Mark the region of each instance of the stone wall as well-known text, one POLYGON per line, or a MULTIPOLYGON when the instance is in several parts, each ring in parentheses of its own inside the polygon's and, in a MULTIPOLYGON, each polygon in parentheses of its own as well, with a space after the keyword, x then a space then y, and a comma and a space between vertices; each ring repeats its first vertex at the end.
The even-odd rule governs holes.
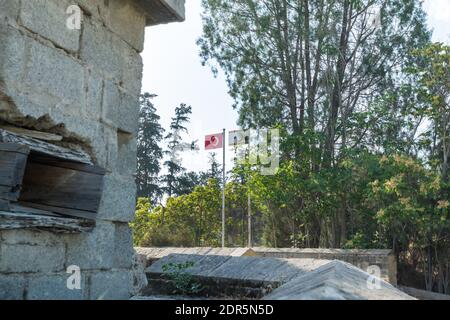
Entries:
POLYGON ((145 267, 149 266, 155 262, 163 258, 172 254, 179 254, 201 256, 227 256, 231 257, 250 256, 256 256, 256 253, 252 249, 248 248, 223 248, 201 247, 186 248, 178 247, 134 247, 137 254, 145 259, 145 267))
POLYGON ((387 281, 393 285, 397 285, 397 265, 395 256, 391 250, 376 249, 366 250, 352 249, 354 250, 338 249, 307 249, 285 248, 268 248, 260 247, 258 248, 252 248, 253 250, 258 256, 276 258, 294 259, 315 259, 336 260, 340 260, 354 265, 365 271, 373 271, 367 269, 371 266, 377 266, 381 272, 380 276, 383 280, 387 281))
MULTIPOLYGON (((95 229, 88 234, 63 235, 45 231, 16 230, 0 231, 0 299, 126 299, 132 295, 133 281, 132 262, 133 252, 131 231, 128 225, 134 215, 136 189, 134 179, 136 163, 136 135, 142 72, 142 60, 140 53, 143 49, 145 27, 153 13, 144 10, 140 4, 150 2, 164 2, 161 0, 0 0, 0 120, 19 126, 61 134, 67 143, 73 143, 90 153, 95 163, 107 170, 104 191, 95 229), (82 10, 83 18, 80 31, 66 28, 67 8, 76 3, 82 10), (82 290, 69 290, 65 284, 69 276, 66 271, 71 264, 81 267, 82 290)), ((184 0, 177 0, 177 4, 183 6, 184 0)))
POLYGON ((185 253, 181 254, 171 254, 160 259, 145 270, 150 283, 143 293, 149 295, 166 295, 173 292, 173 284, 165 271, 165 266, 189 262, 193 265, 184 271, 190 275, 203 286, 204 291, 200 295, 218 298, 243 298, 258 299, 269 293, 264 299, 271 300, 373 300, 411 300, 412 298, 385 281, 376 281, 370 277, 370 274, 348 263, 338 260, 310 258, 276 258, 252 256, 234 256, 185 253))

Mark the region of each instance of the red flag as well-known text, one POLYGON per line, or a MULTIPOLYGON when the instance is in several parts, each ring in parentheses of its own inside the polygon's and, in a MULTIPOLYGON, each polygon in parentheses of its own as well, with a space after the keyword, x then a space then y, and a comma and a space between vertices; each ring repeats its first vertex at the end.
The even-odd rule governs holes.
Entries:
POLYGON ((218 133, 218 134, 207 135, 205 138, 205 150, 209 150, 218 149, 223 147, 223 135, 222 133, 218 133))

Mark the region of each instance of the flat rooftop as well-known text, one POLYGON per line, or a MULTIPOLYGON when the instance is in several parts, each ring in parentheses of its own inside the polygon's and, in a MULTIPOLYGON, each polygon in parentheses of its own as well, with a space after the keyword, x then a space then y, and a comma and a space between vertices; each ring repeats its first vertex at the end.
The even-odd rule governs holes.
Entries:
POLYGON ((146 15, 147 19, 147 26, 151 26, 155 25, 168 23, 173 22, 181 22, 185 20, 185 0, 137 0, 138 4, 142 7, 146 15))

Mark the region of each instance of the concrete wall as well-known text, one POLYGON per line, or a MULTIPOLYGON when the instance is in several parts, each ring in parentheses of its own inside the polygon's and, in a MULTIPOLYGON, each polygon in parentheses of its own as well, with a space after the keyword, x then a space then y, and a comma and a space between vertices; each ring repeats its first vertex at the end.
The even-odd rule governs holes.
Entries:
POLYGON ((93 232, 87 234, 67 235, 25 230, 0 231, 0 299, 126 299, 132 295, 133 281, 132 263, 133 251, 131 233, 128 223, 134 216, 136 186, 134 180, 136 161, 136 137, 138 110, 138 97, 141 88, 142 60, 140 53, 143 49, 144 35, 148 12, 144 12, 136 0, 0 0, 0 119, 17 125, 40 130, 55 131, 64 136, 65 141, 75 142, 91 154, 96 164, 106 168, 105 187, 96 227, 93 232), (76 3, 83 9, 83 20, 81 30, 71 30, 66 27, 67 8, 76 3), (81 267, 82 290, 68 290, 65 284, 69 276, 65 271, 70 264, 81 267))
POLYGON ((256 253, 252 249, 248 248, 223 248, 201 247, 186 248, 176 247, 134 247, 137 254, 145 259, 145 266, 147 267, 159 260, 163 258, 172 254, 196 255, 197 256, 228 256, 232 257, 249 256, 256 256, 256 253))
POLYGON ((306 249, 284 248, 252 248, 253 250, 258 256, 276 258, 285 258, 290 259, 294 258, 299 259, 314 259, 339 260, 347 262, 367 271, 370 266, 377 266, 380 270, 381 274, 380 277, 393 285, 397 285, 397 265, 395 256, 391 250, 356 250, 334 249, 306 249))

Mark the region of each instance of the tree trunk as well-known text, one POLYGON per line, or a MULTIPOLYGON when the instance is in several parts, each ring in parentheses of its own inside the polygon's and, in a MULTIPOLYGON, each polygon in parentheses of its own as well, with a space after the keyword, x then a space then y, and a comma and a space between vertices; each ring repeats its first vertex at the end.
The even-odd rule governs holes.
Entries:
POLYGON ((345 0, 343 9, 342 26, 339 45, 338 57, 336 65, 336 73, 332 92, 330 110, 326 133, 326 142, 324 148, 324 157, 323 161, 324 167, 328 168, 332 166, 335 144, 336 127, 338 116, 342 103, 342 88, 347 62, 346 58, 347 54, 349 31, 349 14, 351 7, 350 0, 345 0))

